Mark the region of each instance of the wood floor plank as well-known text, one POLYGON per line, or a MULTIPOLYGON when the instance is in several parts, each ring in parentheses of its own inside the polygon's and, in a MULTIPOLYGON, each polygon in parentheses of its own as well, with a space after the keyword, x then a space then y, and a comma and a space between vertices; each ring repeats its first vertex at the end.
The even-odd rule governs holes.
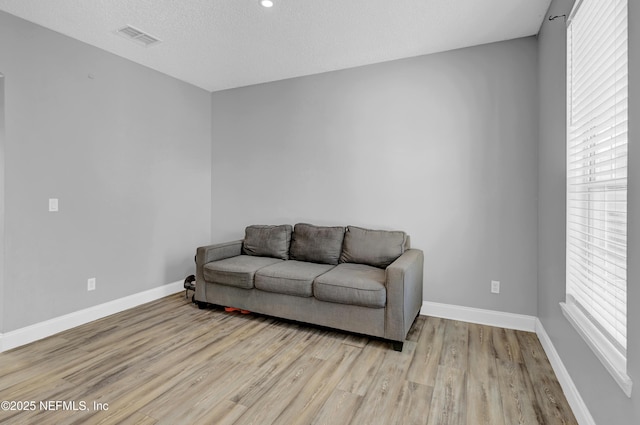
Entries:
POLYGON ((90 422, 97 412, 94 408, 94 402, 104 402, 105 399, 112 400, 127 393, 132 385, 137 385, 150 377, 149 373, 139 370, 131 370, 130 376, 122 375, 118 381, 105 378, 108 382, 95 386, 89 386, 77 385, 63 381, 63 385, 54 386, 46 385, 44 391, 40 388, 33 388, 32 394, 24 395, 25 399, 43 401, 62 401, 75 404, 70 411, 68 408, 54 405, 52 410, 38 409, 32 412, 26 412, 21 417, 21 423, 36 423, 40 425, 81 424, 90 422), (74 410, 81 402, 85 403, 86 410, 74 410))
POLYGON ((243 365, 229 360, 214 362, 206 362, 199 365, 195 368, 189 368, 177 374, 173 380, 174 384, 170 389, 160 394, 140 408, 139 411, 149 416, 159 419, 176 410, 182 410, 186 413, 189 409, 189 404, 175 402, 186 398, 185 395, 193 394, 193 398, 199 399, 210 388, 215 386, 221 380, 228 376, 238 375, 243 369, 243 365))
POLYGON ((466 371, 461 369, 448 366, 439 366, 435 385, 433 391, 427 425, 462 425, 466 424, 466 410, 465 406, 466 386, 466 371))
POLYGON ((177 294, 60 333, 0 354, 0 400, 53 400, 98 403, 107 409, 68 410, 61 409, 20 412, 0 411, 0 423, 49 425, 210 423, 234 425, 253 424, 464 424, 469 425, 576 424, 575 419, 545 354, 535 334, 424 316, 416 318, 401 353, 392 350, 389 342, 254 314, 226 313, 219 308, 201 310, 177 294))
POLYGON ((261 397, 254 401, 249 397, 239 400, 238 403, 248 407, 246 412, 236 420, 236 424, 249 425, 268 425, 274 423, 278 416, 282 413, 311 378, 321 367, 324 361, 315 357, 303 356, 285 373, 278 377, 277 381, 271 382, 269 386, 268 397, 261 397))
POLYGON ((180 365, 191 364, 197 361, 201 361, 204 353, 208 347, 213 346, 223 339, 228 338, 230 334, 241 326, 252 327, 251 323, 243 323, 237 322, 234 327, 225 326, 215 329, 215 335, 212 336, 211 329, 207 329, 207 326, 193 326, 184 330, 182 334, 186 338, 180 343, 158 351, 156 356, 150 356, 145 368, 151 372, 157 373, 161 373, 170 365, 180 365))
POLYGON ((317 339, 317 335, 309 332, 300 332, 298 336, 297 342, 288 347, 284 348, 276 360, 263 364, 248 377, 237 381, 235 386, 230 382, 225 384, 232 385, 232 392, 225 391, 225 397, 234 402, 245 406, 250 407, 258 400, 268 395, 271 388, 275 386, 291 369, 295 367, 300 363, 307 361, 309 356, 306 352, 306 348, 313 345, 317 339))
POLYGON ((91 371, 94 366, 105 359, 112 357, 111 353, 97 353, 93 356, 81 350, 76 350, 75 352, 61 353, 56 350, 56 353, 47 357, 47 362, 37 361, 34 360, 31 366, 3 377, 0 387, 7 387, 0 390, 0 395, 6 396, 7 392, 11 393, 15 397, 20 396, 24 398, 31 394, 37 393, 39 388, 49 388, 54 387, 66 376, 80 370, 91 371), (33 387, 33 381, 38 383, 40 387, 33 387))
POLYGON ((556 377, 545 353, 536 335, 529 332, 518 332, 517 335, 526 370, 530 379, 536 383, 533 387, 536 401, 542 412, 542 416, 550 419, 552 423, 564 425, 567 424, 577 424, 560 385, 556 377))
MULTIPOLYGON (((211 398, 218 398, 213 396, 196 401, 191 401, 188 409, 177 409, 164 416, 157 421, 157 425, 194 424, 203 424, 232 425, 244 414, 247 408, 238 404, 228 400, 216 401, 211 398)), ((183 403, 189 403, 189 400, 185 398, 183 403)))
POLYGON ((468 352, 468 330, 469 324, 465 322, 451 320, 447 320, 445 326, 443 345, 440 357, 440 365, 463 370, 467 370, 468 352))
MULTIPOLYGON (((139 413, 135 413, 121 422, 120 421, 120 425, 154 425, 159 422, 155 419, 150 417, 139 413)), ((196 423, 194 422, 186 422, 189 423, 196 423)))
POLYGON ((257 338, 254 339, 255 343, 249 347, 243 346, 239 348, 236 359, 249 366, 259 369, 266 365, 272 366, 275 363, 279 363, 279 359, 285 351, 294 351, 300 354, 306 344, 302 341, 310 341, 306 337, 314 335, 299 327, 287 326, 279 326, 279 323, 274 322, 272 332, 272 338, 267 339, 257 338))
MULTIPOLYGON (((264 339, 265 345, 258 347, 252 346, 247 350, 247 346, 243 343, 228 348, 228 358, 235 358, 238 367, 221 376, 212 384, 217 390, 198 392, 189 387, 179 403, 180 407, 176 408, 176 400, 168 405, 175 406, 169 414, 163 414, 160 423, 179 423, 186 419, 191 423, 233 423, 246 412, 247 407, 233 401, 231 399, 239 400, 243 396, 237 394, 248 394, 252 390, 268 392, 269 388, 266 381, 278 371, 283 372, 290 363, 291 359, 298 359, 304 351, 306 338, 305 332, 292 332, 289 327, 283 326, 290 331, 286 337, 264 339), (252 352, 257 355, 255 361, 249 361, 243 358, 247 351, 252 352), (252 351, 257 348, 264 351, 252 351), (261 355, 268 352, 265 358, 261 355), (247 389, 243 393, 241 387, 247 389)), ((280 335, 280 331, 274 328, 275 336, 280 335)))
POLYGON ((401 388, 398 400, 397 408, 393 409, 388 420, 390 424, 415 425, 424 425, 428 418, 431 406, 431 402, 433 395, 433 387, 431 387, 410 381, 406 381, 401 388))
POLYGON ((275 420, 273 424, 288 425, 307 425, 311 423, 324 404, 329 398, 340 380, 347 372, 362 349, 346 344, 342 344, 336 348, 331 356, 325 360, 318 370, 300 390, 297 394, 275 420))
POLYGON ((496 353, 496 358, 502 360, 512 362, 522 363, 522 357, 516 333, 517 331, 511 329, 499 328, 494 328, 493 335, 493 343, 496 353))
POLYGON ((416 349, 416 342, 406 341, 402 352, 387 350, 380 366, 376 374, 372 379, 372 382, 356 412, 353 421, 354 423, 371 424, 383 423, 382 420, 387 420, 392 411, 396 408, 400 393, 406 381, 406 374, 410 363, 416 349))
POLYGON ((467 385, 466 389, 467 425, 504 425, 500 386, 498 381, 495 350, 493 343, 493 331, 492 327, 474 324, 469 324, 468 362, 467 385))
POLYGON ((434 386, 440 360, 444 344, 444 336, 446 321, 443 319, 432 317, 428 317, 422 321, 424 322, 417 343, 416 352, 409 367, 407 378, 410 381, 432 387, 434 386))
POLYGON ((345 334, 345 338, 343 342, 345 344, 347 344, 362 348, 368 343, 370 339, 368 337, 360 335, 350 334, 345 334))
POLYGON ((337 389, 352 393, 361 396, 365 395, 372 382, 372 377, 376 376, 377 372, 381 365, 384 357, 389 348, 384 344, 378 341, 370 341, 362 350, 354 363, 352 368, 347 372, 338 385, 337 389))
POLYGON ((535 401, 535 395, 529 378, 523 364, 504 360, 497 360, 498 379, 501 391, 501 399, 503 411, 504 423, 510 425, 537 425, 545 419, 537 414, 539 410, 535 401))
POLYGON ((173 391, 182 381, 181 377, 177 375, 172 376, 162 375, 154 375, 151 379, 139 382, 135 387, 130 387, 128 391, 122 395, 113 399, 108 400, 110 410, 97 412, 92 419, 96 424, 116 424, 125 420, 135 413, 141 412, 147 405, 162 396, 169 393, 176 394, 173 391))
POLYGON ((313 425, 345 425, 353 423, 352 419, 362 400, 362 396, 349 392, 336 389, 329 397, 311 423, 313 425))

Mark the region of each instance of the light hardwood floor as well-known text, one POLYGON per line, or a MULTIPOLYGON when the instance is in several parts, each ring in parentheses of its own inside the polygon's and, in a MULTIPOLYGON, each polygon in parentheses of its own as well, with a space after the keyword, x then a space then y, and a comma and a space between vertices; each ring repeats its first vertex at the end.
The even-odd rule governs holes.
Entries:
POLYGON ((392 351, 391 343, 261 316, 226 313, 219 309, 199 310, 178 294, 64 332, 0 355, 0 400, 36 404, 33 411, 0 411, 0 423, 33 424, 344 424, 473 424, 502 425, 527 424, 577 424, 535 333, 529 333, 422 316, 415 321, 402 352, 392 351), (94 403, 102 403, 103 410, 94 407, 94 403), (45 411, 40 401, 49 402, 45 411))

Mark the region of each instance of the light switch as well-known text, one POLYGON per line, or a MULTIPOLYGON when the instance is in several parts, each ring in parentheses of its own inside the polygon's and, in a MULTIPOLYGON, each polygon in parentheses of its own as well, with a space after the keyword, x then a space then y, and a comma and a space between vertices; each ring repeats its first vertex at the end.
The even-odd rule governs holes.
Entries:
POLYGON ((49 201, 49 212, 58 212, 58 199, 56 198, 50 198, 49 201))

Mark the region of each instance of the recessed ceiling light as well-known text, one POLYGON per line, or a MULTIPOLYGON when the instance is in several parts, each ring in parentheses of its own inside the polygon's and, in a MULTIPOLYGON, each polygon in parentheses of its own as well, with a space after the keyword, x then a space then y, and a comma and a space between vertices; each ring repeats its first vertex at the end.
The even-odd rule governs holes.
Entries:
POLYGON ((260 3, 263 7, 268 8, 272 7, 274 4, 275 3, 271 0, 260 0, 260 3))

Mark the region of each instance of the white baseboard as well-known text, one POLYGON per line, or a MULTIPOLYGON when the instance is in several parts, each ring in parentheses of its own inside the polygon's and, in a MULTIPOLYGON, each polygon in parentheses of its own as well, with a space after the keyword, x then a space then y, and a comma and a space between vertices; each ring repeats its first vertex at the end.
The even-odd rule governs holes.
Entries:
POLYGON ((454 320, 464 321, 474 323, 499 327, 524 331, 535 332, 537 318, 532 316, 481 309, 440 303, 423 301, 423 303, 420 314, 454 320))
POLYGON ((543 347, 558 380, 561 386, 569 404, 577 420, 580 425, 596 425, 596 424, 587 407, 579 393, 552 342, 545 330, 540 320, 536 318, 536 333, 543 347))
POLYGON ((69 329, 137 306, 184 290, 183 281, 177 281, 172 283, 134 294, 115 300, 71 313, 29 326, 5 333, 0 335, 0 352, 24 345, 69 329))
POLYGON ((571 378, 558 353, 552 343, 541 322, 538 317, 481 309, 423 301, 420 314, 474 323, 532 332, 536 333, 555 373, 567 400, 577 420, 580 425, 596 425, 588 409, 571 378))

